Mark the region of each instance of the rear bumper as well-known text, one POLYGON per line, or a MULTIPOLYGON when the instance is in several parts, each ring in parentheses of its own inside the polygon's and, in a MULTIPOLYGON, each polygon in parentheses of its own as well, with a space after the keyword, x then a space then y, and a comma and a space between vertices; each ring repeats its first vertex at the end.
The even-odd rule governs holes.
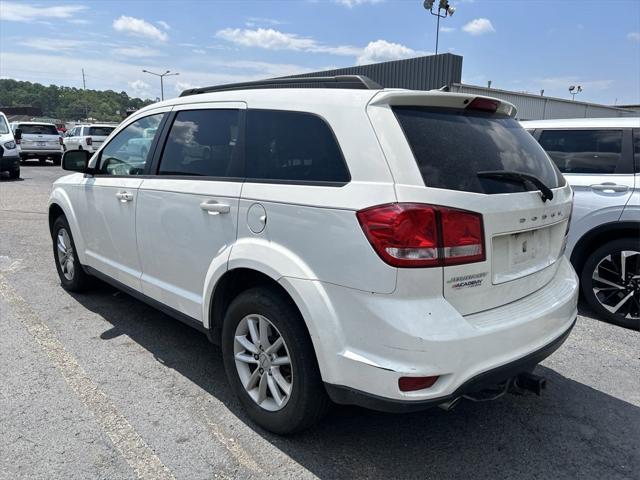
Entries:
POLYGON ((339 404, 355 405, 369 409, 392 413, 399 413, 423 410, 455 399, 463 395, 478 392, 486 388, 493 387, 524 372, 530 372, 539 363, 556 351, 565 341, 568 337, 575 324, 575 318, 569 328, 558 337, 541 348, 523 357, 485 372, 478 374, 464 383, 451 394, 440 397, 416 401, 391 399, 374 395, 347 387, 325 383, 325 387, 332 401, 339 404))
POLYGON ((288 285, 295 289, 298 299, 306 299, 308 308, 300 308, 308 324, 323 380, 336 401, 363 404, 363 400, 352 400, 362 391, 370 399, 383 399, 393 404, 415 403, 419 408, 454 397, 461 391, 476 387, 480 380, 503 380, 511 370, 528 370, 553 351, 554 342, 570 330, 577 316, 578 279, 569 262, 564 257, 548 268, 554 268, 551 281, 540 289, 516 301, 489 310, 463 316, 440 293, 429 296, 413 293, 424 288, 400 281, 392 294, 375 294, 319 282, 288 279, 288 285), (438 380, 429 388, 408 392, 400 391, 398 384, 400 377, 422 377, 437 376, 438 380), (309 305, 308 300, 314 296, 314 288, 321 293, 321 300, 309 305))
POLYGON ((63 152, 61 149, 41 149, 43 150, 35 149, 28 149, 30 150, 21 149, 20 154, 21 158, 25 159, 26 158, 31 158, 49 156, 61 156, 63 152))

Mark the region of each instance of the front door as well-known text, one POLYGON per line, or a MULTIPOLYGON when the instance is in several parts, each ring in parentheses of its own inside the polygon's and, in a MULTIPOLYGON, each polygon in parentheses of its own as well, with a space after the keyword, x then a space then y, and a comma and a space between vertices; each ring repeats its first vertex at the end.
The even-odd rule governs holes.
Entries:
POLYGON ((236 238, 239 199, 242 186, 240 167, 242 148, 240 144, 240 128, 244 103, 218 103, 176 106, 169 121, 169 132, 157 165, 152 166, 154 175, 144 179, 139 189, 137 208, 137 234, 142 270, 142 289, 145 294, 199 321, 203 320, 203 300, 207 273, 212 265, 226 265, 232 245, 236 238))
POLYGON ((136 120, 123 129, 102 149, 95 160, 96 175, 85 177, 80 188, 81 201, 77 202, 81 227, 85 238, 85 252, 87 265, 116 280, 139 291, 141 270, 136 241, 136 206, 139 186, 142 182, 141 176, 146 172, 147 164, 152 155, 151 146, 157 133, 164 113, 156 113, 136 120))

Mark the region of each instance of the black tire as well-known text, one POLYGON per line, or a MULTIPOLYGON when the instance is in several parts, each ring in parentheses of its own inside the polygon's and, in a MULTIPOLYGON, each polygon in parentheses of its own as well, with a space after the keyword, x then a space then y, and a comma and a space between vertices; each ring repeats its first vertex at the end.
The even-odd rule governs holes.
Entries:
POLYGON ((54 221, 52 229, 53 249, 55 263, 62 287, 66 290, 72 292, 83 292, 90 288, 93 284, 92 277, 85 272, 80 263, 77 255, 75 245, 68 222, 64 216, 60 216, 54 221), (59 234, 63 228, 67 232, 72 250, 73 261, 74 263, 73 274, 70 279, 64 274, 60 261, 60 254, 57 243, 59 234))
POLYGON ((62 165, 61 164, 62 155, 58 155, 53 157, 53 165, 58 166, 62 165))
POLYGON ((16 168, 16 169, 9 171, 9 178, 14 179, 18 179, 20 176, 20 167, 16 168))
POLYGON ((42 166, 46 165, 47 158, 45 157, 41 157, 37 160, 39 160, 39 164, 42 166))
POLYGON ((607 322, 629 328, 640 329, 640 278, 632 279, 633 275, 640 275, 640 238, 625 238, 609 242, 596 249, 587 259, 581 273, 581 288, 584 299, 599 318, 607 322), (613 288, 611 284, 604 284, 593 279, 596 268, 600 265, 598 276, 616 284, 622 285, 624 289, 613 288), (625 267, 626 278, 622 278, 621 260, 620 255, 624 251, 637 252, 637 255, 626 256, 625 267), (613 313, 604 307, 601 300, 610 306, 618 305, 623 298, 628 297, 631 293, 631 297, 621 305, 617 313, 613 313), (602 288, 599 299, 593 288, 602 288), (611 254, 611 260, 606 259, 611 254))
POLYGON ((321 419, 327 411, 331 403, 324 388, 318 368, 312 343, 301 316, 296 307, 275 288, 263 287, 255 287, 242 293, 233 300, 226 313, 223 326, 222 339, 222 348, 225 370, 232 388, 252 420, 265 429, 278 434, 289 434, 299 432, 310 427, 321 419), (235 332, 240 321, 251 313, 265 316, 275 326, 285 342, 291 362, 292 384, 291 391, 288 401, 280 410, 270 411, 263 408, 255 402, 247 392, 242 384, 235 363, 234 350, 235 332))

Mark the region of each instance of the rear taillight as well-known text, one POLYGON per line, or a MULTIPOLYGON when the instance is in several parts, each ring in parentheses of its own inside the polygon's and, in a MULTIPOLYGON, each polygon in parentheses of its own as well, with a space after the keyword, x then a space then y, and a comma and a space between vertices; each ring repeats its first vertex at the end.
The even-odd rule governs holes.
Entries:
POLYGON ((381 258, 388 264, 398 267, 430 267, 452 265, 484 261, 485 254, 482 216, 477 213, 444 207, 423 204, 405 203, 395 203, 368 208, 357 212, 357 217, 370 243, 381 258))
POLYGON ((21 139, 15 139, 16 144, 19 145, 21 144, 21 139))
POLYGON ((437 376, 432 376, 428 377, 400 377, 398 381, 398 386, 401 391, 414 391, 429 388, 435 384, 439 377, 437 376))
POLYGON ((86 140, 86 144, 90 146, 92 145, 92 137, 87 137, 86 140))

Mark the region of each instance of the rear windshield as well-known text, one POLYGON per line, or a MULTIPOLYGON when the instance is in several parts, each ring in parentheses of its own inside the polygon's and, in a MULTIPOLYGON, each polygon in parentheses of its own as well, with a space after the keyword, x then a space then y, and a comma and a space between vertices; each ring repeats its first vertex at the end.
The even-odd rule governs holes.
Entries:
POLYGON ((5 119, 3 116, 0 116, 0 134, 5 134, 9 133, 9 128, 5 119))
POLYGON ((105 137, 111 134, 111 132, 116 128, 114 127, 90 127, 87 129, 85 129, 85 134, 89 136, 105 136, 105 137))
POLYGON ((17 127, 21 129, 23 134, 28 134, 51 135, 59 135, 59 133, 54 125, 50 125, 42 124, 44 125, 32 124, 22 124, 17 127))
POLYGON ((514 192, 537 189, 533 185, 512 181, 507 182, 488 178, 479 178, 477 174, 483 171, 512 171, 534 175, 550 188, 556 188, 565 183, 561 175, 532 135, 522 128, 517 121, 509 117, 457 110, 414 107, 393 107, 394 111, 410 145, 426 186, 446 189, 490 194, 514 192))

